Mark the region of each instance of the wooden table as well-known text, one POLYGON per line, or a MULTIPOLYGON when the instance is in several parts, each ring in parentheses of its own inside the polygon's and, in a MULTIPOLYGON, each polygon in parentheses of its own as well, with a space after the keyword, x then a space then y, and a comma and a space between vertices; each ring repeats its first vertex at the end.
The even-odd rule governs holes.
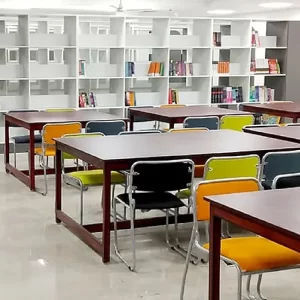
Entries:
POLYGON ((203 105, 204 106, 192 106, 173 108, 162 108, 158 107, 146 108, 130 108, 130 130, 133 131, 134 117, 137 116, 141 116, 146 118, 150 120, 163 122, 168 123, 170 129, 174 128, 174 123, 182 123, 188 117, 201 117, 216 116, 220 118, 225 115, 236 115, 247 114, 246 112, 240 111, 207 106, 203 105))
MULTIPOLYGON (((134 162, 142 160, 159 160, 188 158, 193 160, 197 164, 203 164, 208 158, 216 156, 251 154, 255 153, 261 156, 270 151, 293 150, 300 149, 300 145, 280 140, 267 138, 235 131, 227 130, 209 131, 171 134, 156 134, 100 137, 87 137, 83 143, 77 139, 68 139, 66 138, 56 139, 56 205, 55 211, 57 223, 63 222, 72 232, 94 250, 102 256, 103 262, 110 262, 110 232, 113 228, 113 223, 110 222, 110 216, 111 180, 110 173, 114 170, 128 170, 134 162), (100 223, 82 226, 62 211, 61 176, 61 152, 63 151, 73 155, 86 162, 91 164, 97 168, 104 168, 103 200, 103 223, 100 223), (95 232, 103 232, 102 241, 100 241, 91 234, 95 232)), ((165 217, 137 220, 134 227, 141 227, 165 224, 165 217)), ((192 221, 192 215, 179 215, 179 222, 188 222, 192 221)), ((118 223, 118 229, 130 229, 129 221, 122 221, 118 223)), ((99 194, 99 207, 101 198, 99 194)), ((170 218, 170 222, 175 220, 170 218)))
MULTIPOLYGON (((34 132, 42 129, 45 124, 52 123, 80 122, 84 128, 88 121, 101 121, 121 119, 126 120, 126 118, 122 118, 118 116, 94 111, 86 111, 62 112, 23 112, 9 113, 5 114, 5 152, 4 161, 6 172, 12 174, 21 181, 28 186, 31 190, 35 191, 35 175, 42 175, 44 170, 35 170, 34 151, 35 144, 34 143, 34 132), (29 130, 30 139, 29 146, 29 170, 19 170, 9 163, 9 130, 10 124, 14 124, 29 130)), ((55 170, 49 168, 46 173, 54 174, 55 170)))
POLYGON ((204 198, 210 202, 210 229, 209 274, 209 300, 220 300, 220 250, 221 228, 221 218, 257 234, 291 249, 300 252, 300 217, 299 219, 300 203, 299 199, 300 188, 294 188, 292 189, 272 190, 238 194, 214 196, 208 196, 204 198))
POLYGON ((246 111, 256 113, 260 113, 290 118, 293 119, 293 123, 297 123, 298 119, 299 117, 300 119, 300 103, 292 103, 290 102, 286 103, 282 102, 278 103, 274 102, 269 102, 271 103, 261 104, 243 104, 242 107, 244 111, 246 111))
POLYGON ((272 138, 276 138, 282 140, 290 141, 291 142, 300 143, 300 126, 275 127, 269 127, 265 126, 267 127, 248 128, 242 129, 245 131, 244 132, 258 135, 272 138))

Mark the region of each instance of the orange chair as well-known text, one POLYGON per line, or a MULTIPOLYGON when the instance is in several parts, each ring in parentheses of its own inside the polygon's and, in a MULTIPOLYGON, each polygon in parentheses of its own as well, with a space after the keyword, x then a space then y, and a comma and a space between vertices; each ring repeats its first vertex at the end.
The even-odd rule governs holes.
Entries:
POLYGON ((34 149, 34 153, 41 158, 42 166, 44 171, 45 191, 40 192, 42 195, 46 195, 48 191, 47 180, 47 169, 48 165, 46 160, 50 157, 55 157, 55 143, 54 138, 59 138, 67 134, 76 134, 81 133, 82 126, 78 121, 73 123, 61 123, 47 124, 43 126, 42 133, 42 147, 34 149))
MULTIPOLYGON (((221 240, 221 254, 220 258, 228 265, 234 266, 237 270, 238 274, 238 282, 237 299, 242 300, 242 276, 248 276, 247 285, 246 289, 249 299, 253 299, 250 294, 250 283, 252 274, 259 274, 257 285, 257 292, 261 300, 264 299, 260 290, 262 274, 268 272, 273 272, 285 269, 299 268, 300 260, 300 253, 296 252, 262 237, 253 235, 248 237, 237 237, 225 238, 221 240)), ((239 179, 229 179, 205 181, 201 182, 195 189, 192 199, 194 222, 192 233, 188 249, 184 274, 181 289, 180 299, 183 300, 186 278, 191 256, 192 250, 194 246, 207 256, 209 249, 209 243, 201 245, 198 227, 198 221, 204 221, 208 222, 210 217, 210 203, 204 200, 204 196, 251 192, 259 192, 261 187, 258 181, 254 178, 241 178, 239 179)), ((208 241, 208 227, 206 227, 206 238, 208 241)))

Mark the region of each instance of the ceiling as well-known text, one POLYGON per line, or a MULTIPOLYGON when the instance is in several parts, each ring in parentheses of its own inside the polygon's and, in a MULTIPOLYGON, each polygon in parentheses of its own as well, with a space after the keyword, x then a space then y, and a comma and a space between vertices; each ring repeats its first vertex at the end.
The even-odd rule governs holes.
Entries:
MULTIPOLYGON (((270 9, 264 9, 258 6, 259 3, 264 2, 274 2, 278 1, 283 2, 294 2, 291 11, 300 8, 300 0, 184 0, 123 0, 124 9, 154 9, 159 11, 163 10, 163 12, 158 12, 157 14, 185 16, 207 16, 207 10, 226 9, 231 9, 236 11, 236 14, 240 15, 254 13, 270 12, 270 9)), ((110 5, 118 6, 119 0, 39 0, 0 0, 0 8, 11 9, 32 9, 36 8, 41 9, 70 10, 74 10, 82 12, 102 12, 106 11, 114 13, 114 9, 110 5)), ((279 10, 273 10, 278 13, 279 10)))

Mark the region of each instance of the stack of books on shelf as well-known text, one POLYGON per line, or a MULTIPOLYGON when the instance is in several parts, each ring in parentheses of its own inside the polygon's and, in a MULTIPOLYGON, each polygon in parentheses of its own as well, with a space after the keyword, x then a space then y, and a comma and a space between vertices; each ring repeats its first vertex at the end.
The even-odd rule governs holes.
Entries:
POLYGON ((86 61, 84 60, 79 60, 79 76, 85 77, 86 75, 86 61))
POLYGON ((135 91, 126 91, 125 94, 125 106, 136 106, 136 96, 135 91))
POLYGON ((221 46, 221 32, 213 32, 213 40, 214 46, 219 47, 221 46))
POLYGON ((81 108, 96 107, 96 98, 93 92, 88 92, 90 93, 85 92, 81 92, 79 96, 79 107, 81 108))
POLYGON ((213 72, 214 74, 218 73, 219 74, 230 73, 230 62, 218 62, 217 64, 213 64, 213 72))
POLYGON ((133 62, 125 62, 125 77, 133 77, 135 74, 135 63, 133 62))
POLYGON ((243 88, 240 86, 236 87, 226 86, 228 87, 222 86, 214 86, 216 87, 212 87, 211 94, 211 103, 215 104, 222 103, 238 103, 243 102, 243 88))
POLYGON ((279 74, 281 73, 280 68, 280 66, 277 59, 258 59, 251 61, 250 72, 252 72, 262 74, 279 74))
POLYGON ((261 45, 259 36, 258 31, 257 31, 253 29, 252 32, 252 37, 251 41, 252 47, 260 47, 261 45))
POLYGON ((192 76, 193 74, 193 64, 182 61, 175 61, 171 60, 169 64, 169 76, 192 76))
POLYGON ((175 89, 171 89, 170 87, 168 97, 168 104, 178 104, 179 102, 179 95, 177 90, 175 89))
POLYGON ((148 72, 148 76, 164 76, 164 63, 162 62, 151 62, 149 66, 148 72))
POLYGON ((250 89, 250 102, 269 102, 274 101, 274 96, 275 90, 267 87, 265 86, 251 86, 250 89))

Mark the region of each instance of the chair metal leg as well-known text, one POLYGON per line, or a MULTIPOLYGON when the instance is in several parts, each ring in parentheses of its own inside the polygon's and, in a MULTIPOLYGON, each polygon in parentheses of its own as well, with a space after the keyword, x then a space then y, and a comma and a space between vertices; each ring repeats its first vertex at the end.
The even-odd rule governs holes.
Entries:
POLYGON ((242 275, 240 270, 238 269, 236 270, 238 270, 237 291, 237 300, 242 300, 242 275))
POLYGON ((37 188, 36 191, 44 196, 46 196, 48 192, 47 176, 47 164, 45 162, 45 156, 41 156, 42 158, 43 171, 45 172, 43 172, 44 180, 45 190, 43 191, 39 191, 37 188))
MULTIPOLYGON (((117 213, 117 219, 120 220, 126 220, 126 206, 124 206, 124 209, 123 216, 117 212, 116 215, 117 213)), ((116 185, 113 185, 112 188, 112 199, 111 204, 113 210, 113 202, 115 191, 116 185)), ((113 215, 113 212, 111 212, 111 217, 115 217, 113 215)))
POLYGON ((259 274, 257 284, 257 293, 258 295, 261 300, 267 300, 267 298, 263 296, 262 292, 261 291, 261 286, 262 278, 263 274, 259 274))
POLYGON ((17 144, 13 143, 14 158, 14 166, 16 169, 17 165, 17 160, 16 149, 16 145, 17 144))
POLYGON ((83 200, 84 194, 83 196, 84 191, 83 187, 81 184, 80 191, 80 224, 83 225, 83 208, 84 210, 83 205, 83 200))
POLYGON ((183 300, 184 298, 185 286, 188 270, 191 258, 192 251, 194 244, 196 235, 196 231, 194 227, 193 228, 190 240, 186 257, 185 267, 183 275, 183 277, 181 285, 180 300, 183 300))
POLYGON ((251 294, 250 290, 251 280, 252 276, 250 275, 248 275, 247 280, 246 287, 246 291, 248 299, 253 300, 257 299, 251 294))
POLYGON ((131 206, 129 209, 130 209, 130 216, 131 232, 132 252, 132 265, 129 264, 122 256, 119 249, 118 244, 117 225, 117 217, 116 202, 116 198, 114 198, 113 201, 113 210, 114 230, 114 247, 116 255, 117 255, 124 264, 128 267, 130 271, 135 271, 136 265, 136 254, 135 239, 134 220, 134 210, 131 206))

